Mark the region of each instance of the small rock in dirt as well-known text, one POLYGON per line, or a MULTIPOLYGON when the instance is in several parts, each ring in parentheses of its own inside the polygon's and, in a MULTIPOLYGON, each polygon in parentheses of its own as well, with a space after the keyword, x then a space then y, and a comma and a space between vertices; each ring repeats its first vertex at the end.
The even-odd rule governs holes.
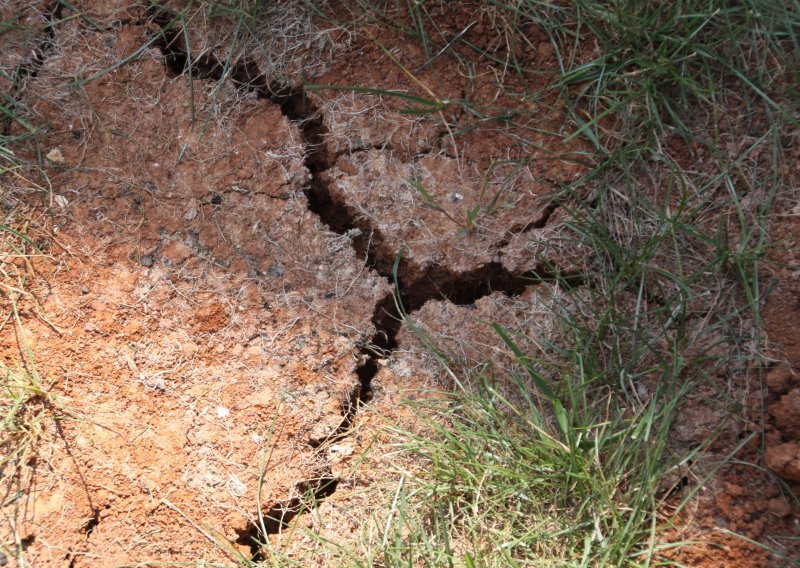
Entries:
POLYGON ((780 430, 788 433, 800 430, 800 389, 794 389, 781 397, 779 401, 769 406, 768 411, 775 424, 780 430))
POLYGON ((154 258, 152 254, 145 254, 147 255, 143 255, 140 259, 140 264, 148 268, 153 266, 154 262, 154 258))
POLYGON ((781 477, 794 481, 800 481, 800 445, 793 443, 785 443, 767 448, 765 454, 766 465, 773 471, 781 477))
POLYGON ((278 265, 271 265, 268 269, 268 275, 280 277, 284 276, 284 270, 282 266, 278 265))
POLYGON ((181 350, 186 354, 190 356, 196 354, 199 349, 198 345, 195 342, 187 341, 181 344, 181 350))
POLYGON ((323 443, 333 435, 342 424, 342 416, 332 414, 330 415, 321 417, 317 422, 312 429, 308 440, 311 445, 315 447, 323 443))
POLYGON ((90 290, 89 290, 88 286, 84 285, 83 284, 80 288, 81 293, 85 295, 86 294, 88 294, 90 290))
POLYGON ((218 406, 216 410, 217 416, 221 419, 227 418, 230 414, 230 410, 227 408, 222 406, 218 406))
POLYGON ((791 512, 791 507, 785 498, 781 497, 776 497, 768 501, 767 507, 770 512, 782 518, 787 517, 791 512))
POLYGON ((46 154, 46 159, 52 163, 57 164, 62 164, 65 162, 65 158, 59 148, 55 148, 51 150, 46 154))
POLYGON ((464 199, 463 195, 457 192, 453 192, 449 197, 452 202, 456 202, 460 201, 464 199))
POLYGON ((247 488, 245 484, 238 479, 235 475, 231 474, 229 478, 228 485, 228 490, 230 494, 236 497, 241 497, 246 494, 247 488))
POLYGON ((336 444, 332 445, 329 449, 332 461, 337 462, 342 460, 350 456, 354 453, 354 448, 352 443, 344 442, 345 443, 336 444))
POLYGON ((767 386, 774 392, 782 394, 786 392, 791 382, 791 372, 789 368, 785 366, 778 366, 769 371, 766 376, 765 379, 767 386))
POLYGON ((785 364, 768 371, 765 381, 770 389, 772 391, 779 394, 785 394, 792 382, 792 371, 785 364))
POLYGON ((172 241, 163 248, 162 252, 163 258, 173 265, 178 265, 182 263, 186 260, 191 257, 192 253, 191 249, 187 245, 180 241, 172 241))
POLYGON ((725 411, 701 404, 688 404, 679 411, 679 418, 675 421, 672 431, 675 440, 686 443, 695 443, 706 438, 709 431, 713 431, 717 427, 731 421, 725 411))
POLYGON ((537 47, 537 59, 540 61, 545 61, 550 59, 554 56, 555 51, 552 45, 548 42, 541 42, 537 47))
POLYGON ((738 485, 731 483, 726 483, 725 486, 727 493, 734 497, 740 497, 746 494, 747 491, 742 487, 738 485))

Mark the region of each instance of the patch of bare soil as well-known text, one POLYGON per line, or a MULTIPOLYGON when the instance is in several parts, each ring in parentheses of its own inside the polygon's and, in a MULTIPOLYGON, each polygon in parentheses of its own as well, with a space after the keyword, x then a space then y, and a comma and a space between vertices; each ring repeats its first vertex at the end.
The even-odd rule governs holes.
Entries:
MULTIPOLYGON (((141 59, 87 84, 78 97, 59 91, 49 78, 95 61, 105 65, 148 41, 142 26, 130 25, 113 32, 85 34, 67 23, 58 34, 76 34, 28 83, 30 105, 49 123, 48 145, 59 149, 65 161, 51 172, 56 198, 53 260, 38 267, 50 287, 42 299, 50 325, 30 312, 22 312, 23 325, 40 375, 59 382, 56 389, 67 409, 84 420, 62 422, 42 442, 29 501, 16 524, 33 565, 99 565, 151 559, 218 560, 220 555, 174 511, 178 509, 198 525, 212 527, 232 542, 242 539, 255 515, 258 490, 262 502, 280 509, 309 489, 324 495, 335 487, 327 455, 317 447, 341 428, 361 386, 355 370, 363 361, 360 346, 375 332, 370 322, 375 303, 389 293, 388 284, 365 268, 345 237, 329 232, 308 209, 302 188, 309 180, 302 135, 275 103, 255 98, 241 102, 229 116, 217 116, 202 135, 192 124, 187 82, 169 76, 160 51, 148 50, 141 59)), ((3 353, 8 362, 19 356, 10 325, 3 335, 3 353)), ((198 105, 207 105, 215 84, 197 81, 198 105)))
MULTIPOLYGON (((0 352, 8 364, 25 357, 19 344, 29 345, 37 371, 68 412, 47 431, 28 466, 27 494, 3 496, 3 543, 16 543, 32 566, 105 566, 153 561, 226 562, 231 554, 210 542, 226 540, 248 558, 261 559, 253 540, 263 527, 272 539, 297 522, 334 541, 352 538, 379 498, 369 490, 386 473, 391 436, 380 427, 385 419, 414 423, 396 403, 410 390, 431 388, 439 374, 414 335, 399 325, 392 289, 394 261, 402 251, 398 272, 401 298, 415 320, 441 334, 463 369, 505 356, 487 321, 499 321, 532 337, 549 333, 545 297, 529 278, 549 279, 555 266, 579 285, 583 251, 569 249, 558 237, 568 216, 545 195, 583 171, 560 141, 557 114, 544 105, 534 125, 475 120, 461 107, 448 107, 443 118, 453 132, 426 119, 398 113, 406 104, 394 97, 319 90, 302 92, 301 75, 317 84, 355 85, 407 91, 423 98, 461 92, 472 101, 497 101, 503 94, 491 72, 470 81, 445 57, 426 65, 424 53, 377 26, 358 33, 320 32, 282 68, 234 53, 229 80, 218 82, 227 44, 195 21, 193 80, 187 81, 187 52, 174 33, 157 37, 169 16, 130 2, 74 2, 76 13, 65 5, 6 3, 1 19, 22 10, 33 25, 65 20, 43 33, 2 36, 3 67, 22 61, 26 70, 13 92, 47 125, 38 141, 45 152, 58 148, 60 158, 41 162, 49 177, 45 203, 18 191, 33 209, 29 232, 50 245, 46 259, 36 260, 38 312, 31 302, 21 302, 21 328, 7 322, 0 335, 0 352), (515 129, 540 132, 536 145, 527 144, 515 129), (521 167, 500 163, 510 158, 531 160, 521 167), (305 515, 309 494, 319 508, 305 515), (414 82, 402 68, 418 69, 414 82), (280 83, 268 71, 282 71, 280 83)), ((787 361, 766 374, 766 464, 789 480, 800 481, 800 439, 796 425, 798 345, 792 314, 798 311, 796 273, 778 273, 778 286, 767 307, 767 331, 783 340, 787 361)), ((770 474, 736 464, 708 499, 698 501, 696 515, 712 530, 723 525, 758 540, 795 533, 796 508, 770 474)), ((768 555, 738 539, 728 539, 728 548, 703 550, 692 565, 768 565, 768 555)), ((532 29, 535 47, 518 54, 530 64, 552 70, 554 55, 542 33, 532 29)), ((797 213, 784 212, 777 235, 797 235, 797 213)), ((483 22, 468 31, 478 46, 486 37, 483 22)), ((757 460, 757 447, 743 458, 757 460)))

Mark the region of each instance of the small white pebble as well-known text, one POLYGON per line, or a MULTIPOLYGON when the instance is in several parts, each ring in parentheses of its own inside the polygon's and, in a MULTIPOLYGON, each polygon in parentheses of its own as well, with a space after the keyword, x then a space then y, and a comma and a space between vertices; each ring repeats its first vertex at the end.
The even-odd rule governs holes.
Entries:
POLYGON ((245 484, 238 479, 235 475, 231 474, 228 483, 228 489, 231 495, 238 497, 245 495, 247 488, 245 484))
POLYGON ((46 155, 46 159, 52 163, 61 164, 65 162, 65 159, 59 148, 52 148, 46 155))
POLYGON ((354 447, 350 444, 335 444, 330 447, 330 452, 337 455, 341 458, 348 457, 354 453, 354 447))
POLYGON ((227 418, 230 414, 230 410, 227 408, 222 406, 218 406, 216 412, 217 410, 217 416, 221 419, 227 418))

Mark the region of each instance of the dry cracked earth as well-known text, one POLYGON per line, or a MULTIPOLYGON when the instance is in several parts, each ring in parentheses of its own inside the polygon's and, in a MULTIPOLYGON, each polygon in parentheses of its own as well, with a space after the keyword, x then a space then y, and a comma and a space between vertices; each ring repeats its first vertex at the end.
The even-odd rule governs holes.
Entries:
MULTIPOLYGON (((284 539, 287 527, 298 524, 334 541, 359 533, 379 499, 376 487, 394 473, 391 434, 381 427, 387 419, 413 426, 416 419, 398 403, 408 394, 441 387, 440 372, 415 335, 400 323, 396 296, 412 319, 437 332, 465 369, 503 356, 499 340, 484 323, 494 320, 533 337, 555 333, 549 303, 556 287, 542 287, 559 272, 561 285, 581 288, 585 252, 563 238, 567 214, 547 194, 582 173, 580 143, 564 147, 558 110, 543 104, 536 123, 523 125, 537 136, 537 145, 521 144, 517 125, 474 126, 462 110, 446 118, 449 130, 428 119, 399 113, 405 103, 397 98, 344 91, 305 89, 301 85, 381 85, 426 95, 376 44, 370 32, 359 34, 309 23, 276 80, 271 78, 272 60, 232 52, 207 21, 191 21, 186 38, 174 25, 174 12, 129 2, 76 2, 2 2, 0 21, 21 13, 21 24, 60 23, 35 33, 5 33, 2 57, 20 69, 17 83, 0 85, 28 105, 47 126, 39 144, 49 153, 45 205, 9 192, 3 207, 29 206, 30 232, 50 247, 36 265, 38 304, 21 302, 21 327, 7 324, 0 335, 0 350, 7 363, 20 358, 19 342, 28 343, 39 375, 57 394, 64 416, 45 432, 30 465, 28 494, 3 500, 3 542, 15 537, 30 566, 108 566, 153 561, 227 562, 230 558, 206 536, 221 536, 249 558, 261 558, 252 538, 284 539), (467 211, 496 195, 500 206, 468 227, 467 211), (432 208, 411 181, 419 181, 439 205, 432 208), (314 515, 304 511, 309 494, 316 496, 314 515), (522 168, 508 160, 537 157, 522 168), (226 61, 231 73, 220 82, 226 61)), ((747 471, 721 480, 699 515, 746 532, 793 531, 795 508, 784 500, 772 476, 747 471), (757 488, 760 500, 742 500, 757 488)), ((501 96, 490 73, 469 82, 453 63, 442 59, 417 72, 421 82, 488 102, 501 96)), ((797 353, 767 394, 777 405, 795 405, 797 353)), ((423 53, 390 34, 381 37, 389 52, 406 68, 419 68, 423 53)), ((725 553, 737 561, 767 562, 762 550, 732 539, 725 553)), ((556 66, 552 50, 543 35, 530 59, 544 71, 556 66)), ((786 274, 776 297, 796 313, 796 279, 786 274)), ((778 445, 796 443, 789 427, 772 426, 778 445)), ((791 235, 796 218, 787 218, 783 228, 791 235)), ((302 535, 283 546, 302 546, 302 535)))

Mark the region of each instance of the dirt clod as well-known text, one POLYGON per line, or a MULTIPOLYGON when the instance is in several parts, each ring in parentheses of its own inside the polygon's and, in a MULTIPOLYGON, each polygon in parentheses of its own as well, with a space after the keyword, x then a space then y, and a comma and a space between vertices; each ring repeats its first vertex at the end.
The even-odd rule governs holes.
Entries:
POLYGON ((768 467, 782 477, 795 481, 800 481, 800 444, 790 442, 772 446, 767 448, 765 454, 765 460, 768 467))
POLYGON ((791 370, 788 366, 780 365, 770 370, 766 375, 765 381, 770 390, 778 394, 782 394, 787 391, 792 382, 792 374, 791 370))

